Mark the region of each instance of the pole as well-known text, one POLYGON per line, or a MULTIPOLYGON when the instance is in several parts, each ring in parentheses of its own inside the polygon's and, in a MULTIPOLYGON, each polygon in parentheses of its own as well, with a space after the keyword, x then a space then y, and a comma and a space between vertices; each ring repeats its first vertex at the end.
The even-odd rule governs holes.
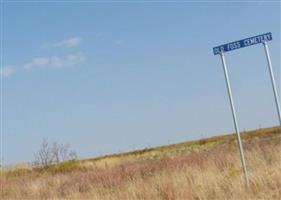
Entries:
POLYGON ((225 79, 226 81, 228 94, 230 102, 234 124, 237 136, 238 143, 239 147, 240 155, 241 160, 244 174, 246 184, 247 188, 249 185, 249 181, 247 169, 244 154, 243 147, 240 136, 240 133, 237 121, 236 112, 234 105, 231 88, 228 73, 228 71, 224 55, 222 52, 221 54, 220 54, 224 71, 225 79))
POLYGON ((277 110, 279 121, 280 127, 281 125, 281 114, 280 110, 279 97, 277 92, 276 85, 274 77, 274 73, 273 72, 271 60, 268 47, 267 42, 263 42, 264 47, 266 56, 267 58, 268 67, 271 79, 271 81, 273 89, 275 100, 277 110))

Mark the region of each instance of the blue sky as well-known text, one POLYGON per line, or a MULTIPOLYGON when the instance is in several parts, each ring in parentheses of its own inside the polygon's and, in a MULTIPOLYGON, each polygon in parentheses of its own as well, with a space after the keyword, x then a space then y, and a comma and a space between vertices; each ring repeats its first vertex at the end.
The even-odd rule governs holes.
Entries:
MULTIPOLYGON (((219 56, 214 56, 212 48, 217 45, 272 31, 273 39, 269 44, 272 60, 279 88, 280 70, 280 1, 272 1, 268 3, 255 1, 225 3, 221 2, 152 2, 129 1, 117 2, 79 2, 73 3, 3 1, 3 65, 1 70, 3 94, 3 121, 2 134, 3 162, 7 164, 31 161, 43 138, 70 144, 77 152, 80 158, 85 158, 112 153, 200 138, 234 131, 221 62, 219 56)), ((228 64, 240 128, 244 130, 277 125, 278 121, 264 51, 262 44, 226 53, 226 60, 228 64)))

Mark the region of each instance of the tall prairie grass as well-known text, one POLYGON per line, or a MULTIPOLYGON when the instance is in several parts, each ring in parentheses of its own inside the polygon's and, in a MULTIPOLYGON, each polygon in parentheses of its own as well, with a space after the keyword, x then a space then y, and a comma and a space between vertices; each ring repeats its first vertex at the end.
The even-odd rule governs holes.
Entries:
MULTIPOLYGON (((124 159, 123 162, 114 160, 114 164, 110 164, 110 158, 106 158, 106 163, 102 166, 93 160, 77 162, 67 162, 59 166, 56 165, 43 168, 35 168, 25 167, 14 169, 4 170, 0 179, 1 189, 1 199, 84 199, 109 200, 114 199, 127 200, 141 199, 148 200, 161 199, 165 200, 186 199, 281 199, 281 137, 254 137, 244 140, 245 153, 250 177, 250 188, 245 187, 245 183, 241 166, 238 148, 235 140, 229 139, 211 146, 192 151, 175 151, 175 147, 172 148, 175 153, 171 154, 157 155, 137 158, 137 159, 124 159)), ((208 141, 201 143, 201 145, 207 145, 208 141)), ((166 148, 164 152, 169 152, 166 148)), ((157 154, 161 154, 160 150, 157 154)))

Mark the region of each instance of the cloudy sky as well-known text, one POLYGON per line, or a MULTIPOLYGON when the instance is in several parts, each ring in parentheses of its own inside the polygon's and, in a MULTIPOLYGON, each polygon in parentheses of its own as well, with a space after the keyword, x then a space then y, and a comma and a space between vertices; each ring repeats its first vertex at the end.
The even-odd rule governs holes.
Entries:
MULTIPOLYGON (((214 46, 272 31, 273 39, 269 44, 273 65, 279 84, 280 66, 280 2, 248 1, 244 3, 236 1, 225 3, 218 1, 181 2, 115 1, 54 2, 50 1, 11 1, 5 0, 2 4, 2 64, 0 73, 2 82, 2 157, 4 164, 32 161, 34 152, 38 149, 43 138, 70 144, 77 152, 80 158, 84 158, 158 145, 167 144, 225 133, 234 131, 220 58, 214 55, 212 50, 214 46)), ((239 123, 242 131, 256 128, 273 126, 278 124, 275 106, 263 46, 255 45, 250 47, 226 53, 226 58, 229 68, 239 123)))

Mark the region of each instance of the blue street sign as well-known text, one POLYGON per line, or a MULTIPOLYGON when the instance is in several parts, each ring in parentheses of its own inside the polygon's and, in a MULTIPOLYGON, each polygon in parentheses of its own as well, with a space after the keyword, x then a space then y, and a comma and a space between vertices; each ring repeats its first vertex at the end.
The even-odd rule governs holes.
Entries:
POLYGON ((246 47, 257 44, 272 40, 272 35, 269 31, 269 33, 267 33, 252 37, 237 41, 236 41, 222 45, 218 46, 213 48, 213 51, 214 55, 221 54, 221 53, 237 49, 241 48, 246 47))

